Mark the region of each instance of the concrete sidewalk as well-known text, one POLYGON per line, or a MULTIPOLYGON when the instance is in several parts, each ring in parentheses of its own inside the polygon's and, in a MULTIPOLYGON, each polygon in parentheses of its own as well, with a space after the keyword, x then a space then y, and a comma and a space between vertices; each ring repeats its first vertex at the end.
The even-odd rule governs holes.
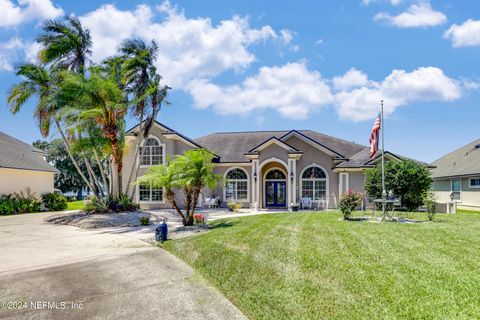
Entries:
POLYGON ((170 253, 135 238, 106 232, 102 230, 85 230, 74 227, 44 223, 43 220, 47 214, 27 214, 0 218, 0 318, 5 319, 150 319, 154 318, 171 319, 246 319, 243 315, 222 295, 194 273, 192 269, 170 253), (26 302, 20 310, 6 310, 6 302, 26 302))

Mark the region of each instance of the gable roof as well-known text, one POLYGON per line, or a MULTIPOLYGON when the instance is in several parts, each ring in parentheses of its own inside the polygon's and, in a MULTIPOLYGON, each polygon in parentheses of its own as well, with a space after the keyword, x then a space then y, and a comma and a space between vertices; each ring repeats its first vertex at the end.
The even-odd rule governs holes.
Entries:
POLYGON ((302 135, 334 153, 345 157, 349 157, 359 152, 367 147, 351 142, 309 130, 285 130, 283 131, 260 131, 238 132, 230 132, 216 133, 195 139, 197 143, 214 152, 221 157, 221 162, 249 162, 244 154, 267 141, 273 138, 280 140, 292 132, 298 133, 302 135))
POLYGON ((0 133, 0 167, 5 168, 29 170, 51 172, 59 172, 56 168, 43 159, 44 151, 41 150, 1 132, 0 133))
POLYGON ((256 146, 247 152, 250 153, 260 151, 264 149, 273 143, 274 144, 278 145, 284 149, 290 152, 300 152, 299 150, 276 137, 271 137, 271 138, 267 140, 256 146))
POLYGON ((432 177, 436 178, 472 175, 476 175, 480 174, 480 139, 478 139, 446 155, 431 164, 437 167, 432 172, 432 177))

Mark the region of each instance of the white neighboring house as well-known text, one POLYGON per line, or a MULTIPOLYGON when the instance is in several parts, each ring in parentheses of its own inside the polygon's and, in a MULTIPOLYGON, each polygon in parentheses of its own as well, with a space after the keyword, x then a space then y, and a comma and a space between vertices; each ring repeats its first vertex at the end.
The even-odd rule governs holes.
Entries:
POLYGON ((435 192, 440 203, 445 203, 451 201, 457 202, 457 208, 480 210, 480 138, 446 155, 431 164, 437 168, 432 170, 432 176, 434 181, 432 187, 435 192))
POLYGON ((45 153, 41 150, 1 132, 0 133, 0 195, 7 195, 16 192, 26 192, 28 187, 38 198, 42 193, 54 192, 54 174, 59 171, 45 160, 45 153))

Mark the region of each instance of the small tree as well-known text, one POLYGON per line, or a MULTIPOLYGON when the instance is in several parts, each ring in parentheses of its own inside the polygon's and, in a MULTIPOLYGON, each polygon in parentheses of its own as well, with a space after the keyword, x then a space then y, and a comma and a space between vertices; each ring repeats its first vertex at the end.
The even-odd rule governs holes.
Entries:
MULTIPOLYGON (((422 164, 412 160, 397 161, 399 162, 388 161, 385 165, 385 184, 387 195, 393 195, 400 196, 402 204, 408 211, 415 211, 423 202, 426 193, 430 188, 432 181, 430 171, 422 164)), ((381 166, 379 165, 375 168, 366 171, 365 189, 369 197, 374 198, 381 198, 382 194, 381 181, 381 166)))
POLYGON ((351 214, 357 207, 361 205, 362 198, 362 194, 349 189, 347 192, 342 194, 340 198, 339 206, 340 210, 343 214, 345 220, 349 219, 351 215, 351 214))
POLYGON ((149 169, 145 175, 137 179, 137 184, 150 183, 156 187, 160 187, 165 189, 165 197, 182 219, 183 225, 190 226, 194 224, 194 218, 195 210, 202 188, 206 187, 215 188, 221 177, 213 173, 214 164, 212 163, 213 155, 209 151, 202 149, 186 151, 183 155, 179 156, 172 161, 168 160, 165 166, 160 165, 154 166, 149 169), (182 211, 176 202, 175 196, 178 189, 182 189, 184 194, 184 211, 182 211))

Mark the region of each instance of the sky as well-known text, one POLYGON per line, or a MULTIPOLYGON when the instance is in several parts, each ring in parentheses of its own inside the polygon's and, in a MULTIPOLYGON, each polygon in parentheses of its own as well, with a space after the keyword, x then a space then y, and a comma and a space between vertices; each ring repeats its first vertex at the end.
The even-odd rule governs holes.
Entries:
MULTIPOLYGON (((480 3, 474 0, 454 1, 400 0, 298 1, 113 1, 0 0, 0 130, 29 143, 41 138, 36 122, 32 116, 36 101, 32 99, 18 114, 12 115, 6 102, 8 90, 21 79, 15 75, 15 66, 25 62, 36 62, 40 46, 34 41, 41 31, 41 21, 74 14, 89 29, 93 39, 93 63, 115 54, 119 44, 126 38, 138 38, 147 41, 155 40, 159 46, 157 67, 165 83, 173 88, 157 120, 192 138, 216 132, 235 131, 308 129, 367 145, 374 120, 380 109, 380 100, 384 99, 385 119, 385 148, 392 152, 426 162, 430 162, 480 137, 480 3)), ((128 125, 133 127, 135 120, 129 116, 128 125)), ((48 139, 59 137, 55 131, 48 139)))

